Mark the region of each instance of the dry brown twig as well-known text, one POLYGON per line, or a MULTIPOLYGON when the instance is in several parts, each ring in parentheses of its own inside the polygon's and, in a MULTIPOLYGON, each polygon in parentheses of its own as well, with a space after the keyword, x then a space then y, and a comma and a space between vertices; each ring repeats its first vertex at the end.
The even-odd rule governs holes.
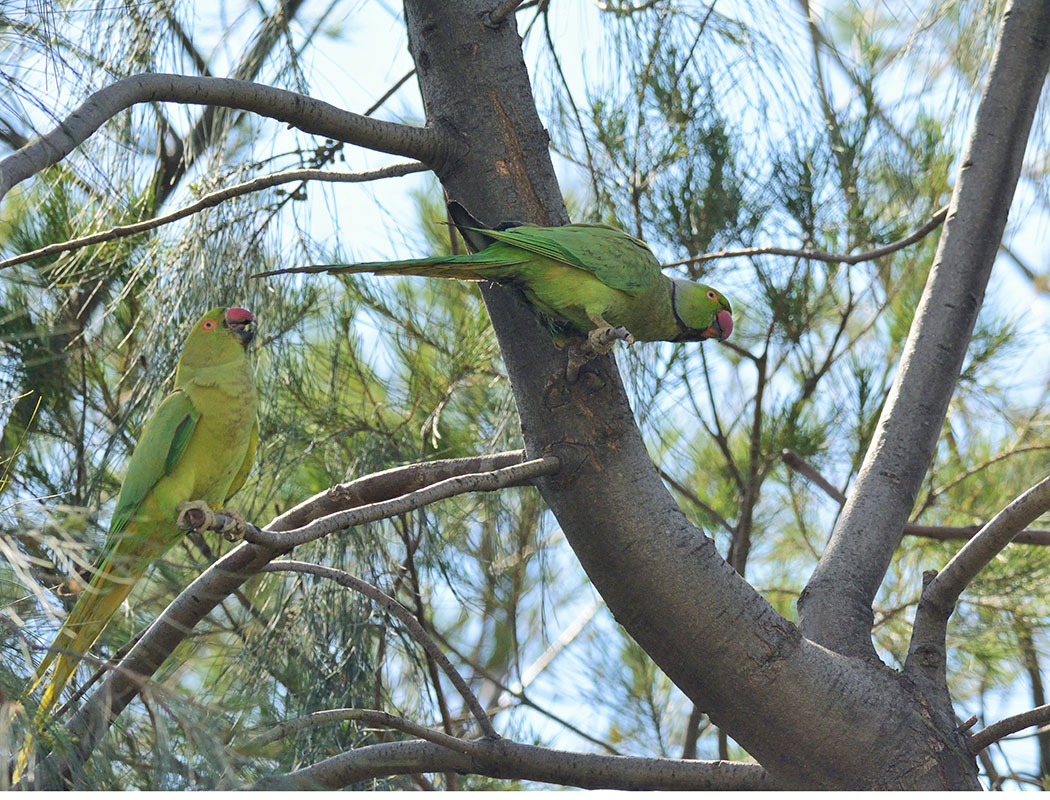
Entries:
POLYGON ((856 254, 836 254, 821 250, 795 249, 776 247, 763 247, 721 251, 705 254, 661 265, 663 269, 700 263, 716 259, 765 255, 775 255, 834 263, 843 263, 851 265, 880 258, 918 242, 944 222, 949 208, 945 206, 937 211, 932 218, 917 230, 902 238, 886 245, 856 254))

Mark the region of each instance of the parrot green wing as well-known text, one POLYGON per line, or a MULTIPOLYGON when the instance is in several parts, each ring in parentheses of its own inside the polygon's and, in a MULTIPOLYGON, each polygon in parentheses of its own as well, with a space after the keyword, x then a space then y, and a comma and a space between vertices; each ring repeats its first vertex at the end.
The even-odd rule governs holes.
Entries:
POLYGON ((649 289, 662 278, 658 261, 645 243, 621 230, 601 224, 572 224, 567 226, 545 228, 528 226, 516 227, 501 231, 487 230, 479 231, 495 240, 591 273, 607 286, 633 294, 649 289))
POLYGON ((188 445, 200 415, 187 394, 180 390, 176 390, 167 396, 144 427, 138 443, 132 454, 125 477, 110 524, 110 537, 111 541, 125 528, 148 493, 163 476, 171 473, 188 445))

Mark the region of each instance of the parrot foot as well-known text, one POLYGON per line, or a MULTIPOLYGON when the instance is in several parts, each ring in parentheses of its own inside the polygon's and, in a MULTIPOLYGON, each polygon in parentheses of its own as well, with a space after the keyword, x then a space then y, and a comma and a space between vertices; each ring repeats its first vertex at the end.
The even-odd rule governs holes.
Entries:
POLYGON ((586 339, 571 341, 568 346, 568 361, 566 369, 566 379, 568 383, 575 383, 578 378, 580 369, 587 363, 598 356, 604 355, 610 352, 615 342, 622 339, 627 345, 633 344, 635 340, 632 334, 625 328, 621 326, 615 327, 607 325, 589 331, 586 339))
POLYGON ((203 501, 194 500, 179 503, 176 508, 177 516, 177 526, 184 530, 209 530, 215 525, 215 515, 211 508, 203 501))
POLYGON ((232 509, 224 509, 218 512, 213 511, 204 501, 186 501, 178 505, 176 509, 178 515, 176 525, 185 530, 214 530, 218 532, 228 541, 233 542, 243 539, 248 529, 248 525, 243 515, 232 509))
POLYGON ((235 542, 244 539, 247 529, 247 522, 243 515, 238 511, 231 509, 224 509, 219 513, 231 518, 225 522, 219 532, 228 542, 235 542))
POLYGON ((610 351, 617 340, 623 340, 628 346, 634 343, 635 339, 631 333, 623 326, 614 327, 608 325, 591 330, 586 339, 597 355, 604 355, 610 351))

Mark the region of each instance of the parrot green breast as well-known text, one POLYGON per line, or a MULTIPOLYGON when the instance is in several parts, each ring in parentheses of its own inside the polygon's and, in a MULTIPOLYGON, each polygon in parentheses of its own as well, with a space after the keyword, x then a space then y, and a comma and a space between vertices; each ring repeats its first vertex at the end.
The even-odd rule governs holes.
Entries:
MULTIPOLYGON (((174 458, 169 452, 165 473, 146 491, 121 530, 111 531, 113 568, 118 572, 131 576, 139 573, 174 544, 183 533, 175 524, 177 506, 188 499, 202 500, 215 508, 221 507, 232 492, 235 480, 254 454, 257 419, 257 396, 248 366, 246 361, 236 366, 224 365, 198 369, 165 401, 165 405, 177 403, 180 413, 185 408, 194 420, 191 431, 174 458)), ((133 461, 125 479, 125 488, 134 484, 136 468, 146 469, 133 461)), ((140 446, 134 452, 147 452, 150 431, 145 430, 142 439, 147 448, 140 446)), ((122 524, 118 517, 121 502, 118 498, 118 511, 112 527, 122 524)))

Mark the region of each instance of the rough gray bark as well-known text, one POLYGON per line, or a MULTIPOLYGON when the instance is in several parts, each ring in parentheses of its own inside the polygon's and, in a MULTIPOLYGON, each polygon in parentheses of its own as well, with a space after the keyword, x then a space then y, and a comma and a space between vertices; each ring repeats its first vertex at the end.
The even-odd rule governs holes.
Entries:
MULTIPOLYGON (((887 668, 857 643, 870 633, 870 584, 877 586, 899 530, 881 535, 859 574, 847 571, 845 581, 815 582, 810 608, 825 608, 812 628, 843 645, 839 653, 803 636, 799 629, 776 613, 716 552, 711 541, 686 520, 665 489, 646 452, 613 361, 605 357, 589 364, 574 385, 562 380, 565 359, 526 308, 505 291, 489 286, 484 292, 513 384, 528 456, 556 455, 564 466, 560 474, 541 482, 541 489, 587 573, 618 620, 695 704, 759 760, 775 785, 804 788, 977 789, 975 764, 940 685, 887 668), (830 613, 836 596, 851 608, 844 637, 830 613)), ((439 3, 405 0, 405 15, 428 120, 423 138, 412 132, 413 146, 434 143, 437 151, 426 154, 449 194, 489 225, 509 219, 559 225, 567 220, 547 152, 547 137, 537 116, 513 18, 494 20, 490 13, 501 5, 490 0, 439 3)), ((123 668, 150 676, 192 625, 277 551, 247 544, 236 549, 188 588, 131 652, 123 668)), ((77 736, 73 761, 87 757, 111 720, 135 694, 137 684, 124 672, 114 672, 70 724, 77 736)), ((1021 0, 1012 6, 1000 36, 1030 60, 1029 79, 1045 71, 1047 3, 1021 0)), ((940 323, 963 336, 957 316, 976 312, 981 292, 964 293, 958 314, 931 289, 916 323, 929 325, 916 340, 941 336, 940 323)), ((350 142, 382 134, 347 117, 344 129, 325 133, 350 142)), ((984 225, 961 200, 953 204, 954 224, 961 230, 984 225)), ((996 100, 1002 118, 1030 95, 1011 91, 996 100)), ((1014 164, 1023 148, 1011 131, 1002 144, 1014 164)), ((1013 186, 1000 174, 985 177, 987 192, 1013 186)), ((973 182, 982 166, 966 161, 964 179, 973 182)), ((380 144, 387 150, 407 132, 398 129, 380 144)), ((996 246, 985 236, 972 245, 985 254, 996 246)), ((895 460, 887 471, 899 476, 902 468, 895 460)), ((936 408, 923 411, 928 426, 936 408)), ((895 503, 908 501, 898 488, 895 503)))
POLYGON ((826 550, 799 603, 800 625, 807 636, 840 652, 876 657, 871 641, 872 606, 932 458, 968 346, 1007 219, 1034 114, 1050 61, 1050 3, 1039 0, 1017 0, 1006 7, 986 87, 963 158, 939 247, 904 350, 902 360, 856 483, 826 550))
MULTIPOLYGON (((528 311, 499 288, 484 291, 513 386, 529 456, 555 453, 566 467, 561 475, 541 482, 541 489, 587 573, 618 620, 684 692, 761 762, 778 783, 794 786, 856 788, 976 788, 976 768, 950 718, 927 715, 927 703, 906 680, 879 663, 838 655, 804 639, 792 624, 778 615, 716 552, 711 541, 685 519, 662 484, 643 445, 612 358, 592 362, 576 384, 568 385, 558 377, 565 363, 528 311)), ((487 14, 493 4, 479 0, 442 4, 407 0, 404 8, 429 126, 466 142, 466 154, 437 171, 448 193, 488 225, 508 219, 555 225, 567 221, 546 149, 546 136, 537 117, 512 18, 494 26, 487 14)))

